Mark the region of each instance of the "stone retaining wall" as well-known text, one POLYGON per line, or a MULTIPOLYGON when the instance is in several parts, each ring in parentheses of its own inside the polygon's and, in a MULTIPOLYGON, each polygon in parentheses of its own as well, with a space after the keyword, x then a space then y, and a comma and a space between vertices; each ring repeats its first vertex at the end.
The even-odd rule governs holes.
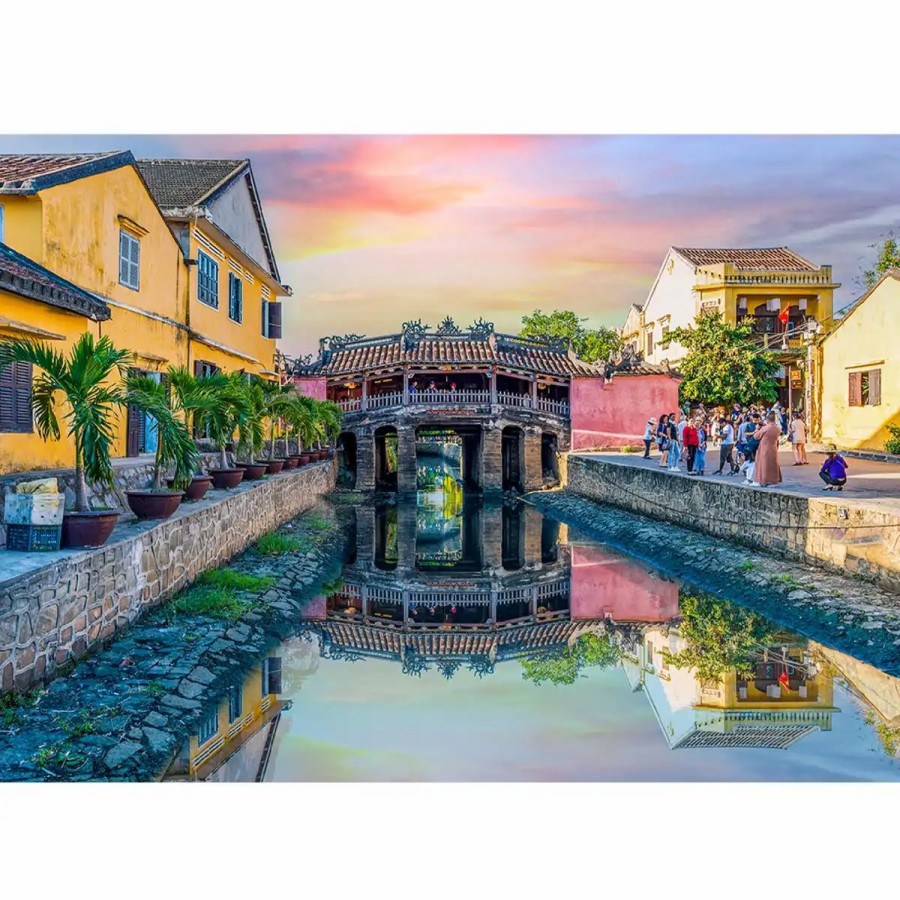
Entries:
POLYGON ((104 547, 93 550, 60 553, 53 562, 17 579, 3 581, 0 551, 0 692, 27 688, 30 684, 52 678, 58 667, 83 655, 86 651, 137 619, 145 609, 169 598, 204 571, 226 562, 255 540, 312 506, 318 498, 334 489, 335 476, 334 462, 324 462, 241 486, 231 493, 217 492, 212 499, 181 508, 171 519, 160 523, 139 523, 118 530, 104 547))
POLYGON ((856 501, 846 498, 816 498, 689 477, 572 454, 567 461, 567 486, 573 493, 650 517, 756 548, 822 565, 833 570, 870 580, 900 594, 900 514, 889 508, 879 508, 876 501, 856 501))

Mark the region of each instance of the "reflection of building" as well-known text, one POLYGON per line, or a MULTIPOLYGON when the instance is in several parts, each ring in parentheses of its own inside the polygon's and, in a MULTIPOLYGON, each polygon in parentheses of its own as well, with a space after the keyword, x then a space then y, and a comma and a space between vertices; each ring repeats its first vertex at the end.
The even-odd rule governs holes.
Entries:
POLYGON ((693 669, 675 667, 667 663, 662 650, 677 653, 687 645, 674 629, 648 628, 625 656, 623 666, 631 687, 645 693, 671 749, 716 748, 757 748, 784 749, 816 730, 830 731, 832 714, 838 710, 833 706, 833 685, 831 677, 816 666, 803 646, 792 644, 784 655, 781 648, 761 648, 753 661, 754 669, 751 678, 740 678, 733 668, 714 684, 701 684, 693 669))
POLYGON ((278 698, 281 691, 281 657, 268 657, 241 681, 234 683, 216 705, 201 719, 196 733, 186 740, 166 774, 165 780, 262 781, 264 775, 281 712, 290 706, 278 698))

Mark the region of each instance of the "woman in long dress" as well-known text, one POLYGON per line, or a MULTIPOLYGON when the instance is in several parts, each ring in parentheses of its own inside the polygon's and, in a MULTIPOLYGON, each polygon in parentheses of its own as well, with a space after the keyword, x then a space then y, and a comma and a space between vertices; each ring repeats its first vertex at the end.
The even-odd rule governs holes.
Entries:
POLYGON ((781 483, 782 478, 777 456, 777 445, 781 430, 780 426, 776 424, 776 417, 772 412, 766 416, 765 423, 753 432, 753 437, 760 442, 755 454, 754 485, 764 486, 781 483))

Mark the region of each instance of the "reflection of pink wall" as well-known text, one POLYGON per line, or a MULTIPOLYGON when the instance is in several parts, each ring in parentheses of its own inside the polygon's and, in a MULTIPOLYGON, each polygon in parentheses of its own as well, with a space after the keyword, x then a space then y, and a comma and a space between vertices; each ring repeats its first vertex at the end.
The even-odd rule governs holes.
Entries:
POLYGON ((678 616, 678 584, 652 576, 639 564, 599 548, 573 545, 571 549, 571 615, 573 619, 594 619, 609 616, 618 621, 663 622, 678 616))
POLYGON ((318 400, 326 400, 326 379, 323 377, 292 377, 291 382, 299 393, 312 397, 318 400))
POLYGON ((301 619, 314 619, 312 620, 326 619, 327 615, 327 598, 323 595, 312 598, 301 612, 301 619))
POLYGON ((667 375, 626 375, 618 374, 607 385, 602 378, 576 378, 572 380, 570 393, 571 403, 572 449, 618 448, 624 445, 642 446, 641 442, 647 419, 678 409, 678 380, 667 375))

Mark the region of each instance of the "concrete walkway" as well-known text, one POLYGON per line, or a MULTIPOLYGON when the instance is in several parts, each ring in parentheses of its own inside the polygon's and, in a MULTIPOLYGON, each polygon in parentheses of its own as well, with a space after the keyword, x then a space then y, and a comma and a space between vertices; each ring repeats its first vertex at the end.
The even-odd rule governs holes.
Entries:
MULTIPOLYGON (((825 458, 824 452, 808 452, 809 465, 794 467, 792 450, 788 447, 778 451, 783 481, 777 487, 756 488, 756 490, 777 491, 811 497, 815 496, 841 498, 850 501, 864 501, 873 503, 881 508, 900 508, 900 464, 845 458, 848 464, 848 480, 842 492, 823 491, 824 484, 817 474, 825 458)), ((574 454, 592 458, 596 458, 623 465, 638 467, 659 467, 660 455, 654 448, 650 459, 646 461, 640 453, 586 452, 574 454)), ((740 485, 744 479, 743 475, 719 476, 709 474, 718 467, 719 448, 711 446, 708 451, 705 479, 740 485)), ((687 477, 686 463, 682 460, 678 474, 671 472, 672 477, 687 477)))

